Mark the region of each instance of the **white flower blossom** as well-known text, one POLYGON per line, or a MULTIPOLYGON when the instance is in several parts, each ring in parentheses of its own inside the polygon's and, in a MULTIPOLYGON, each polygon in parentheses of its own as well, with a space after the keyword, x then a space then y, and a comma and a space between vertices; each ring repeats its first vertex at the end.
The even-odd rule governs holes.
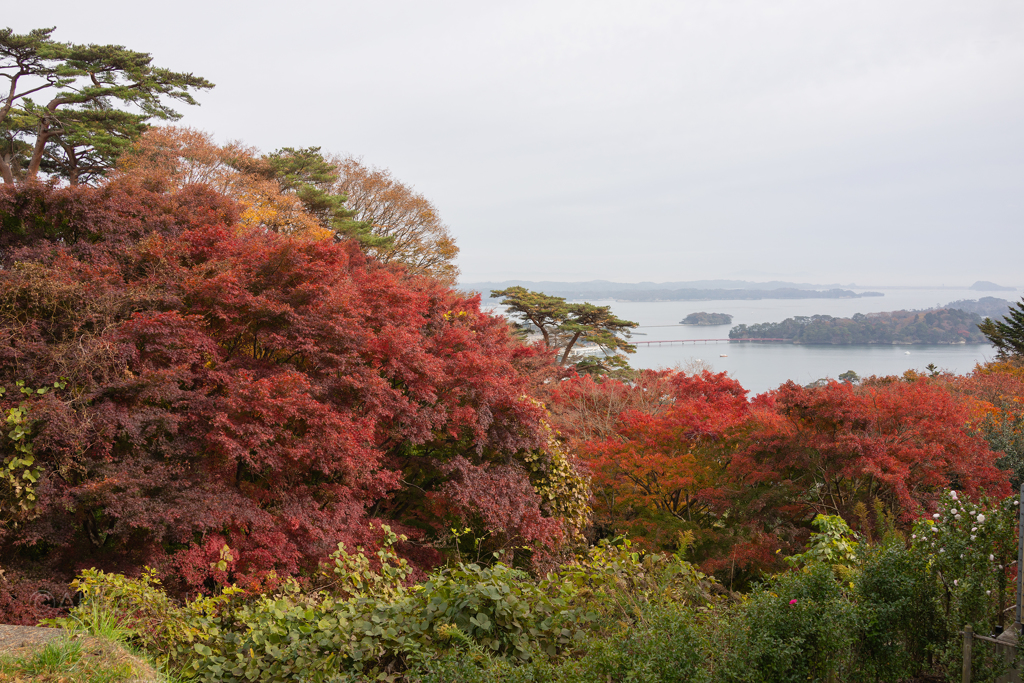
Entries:
POLYGON ((938 531, 939 533, 940 529, 938 526, 932 526, 931 529, 932 531, 937 533, 938 531))
POLYGON ((976 535, 971 535, 970 539, 972 540, 972 541, 976 539, 976 535))
POLYGON ((958 586, 958 579, 954 579, 954 585, 957 586, 958 586))
POLYGON ((958 512, 959 511, 955 508, 954 508, 950 510, 951 515, 952 514, 957 514, 958 512))
POLYGON ((916 534, 912 534, 912 539, 916 539, 916 534))
POLYGON ((987 590, 986 593, 986 595, 991 595, 991 590, 987 590))
POLYGON ((950 492, 950 496, 953 500, 957 500, 957 493, 955 490, 951 490, 950 492))
POLYGON ((959 521, 961 519, 961 515, 957 514, 955 516, 955 520, 959 521))
POLYGON ((940 517, 941 516, 937 513, 934 513, 933 516, 934 519, 939 519, 940 517))
POLYGON ((984 514, 978 514, 977 517, 977 521, 980 523, 984 523, 986 518, 984 514))
POLYGON ((939 553, 944 553, 944 548, 940 548, 939 551, 939 553))
POLYGON ((972 527, 971 531, 974 532, 978 531, 977 530, 977 527, 972 527))
POLYGON ((990 562, 994 561, 994 555, 992 554, 989 555, 989 560, 990 562))

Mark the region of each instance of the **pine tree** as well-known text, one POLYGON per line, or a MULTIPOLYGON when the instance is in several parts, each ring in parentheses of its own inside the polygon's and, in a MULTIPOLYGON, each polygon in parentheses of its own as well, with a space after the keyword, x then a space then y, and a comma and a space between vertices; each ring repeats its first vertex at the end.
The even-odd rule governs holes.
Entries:
POLYGON ((1024 305, 1024 299, 1011 307, 1008 315, 1001 321, 996 321, 988 318, 982 323, 978 325, 979 329, 997 349, 1000 358, 1005 359, 1012 357, 1024 357, 1024 305))
POLYGON ((346 195, 331 190, 340 177, 337 168, 323 157, 319 147, 302 148, 283 148, 269 155, 265 159, 270 176, 279 182, 283 192, 294 194, 302 203, 306 211, 317 219, 324 228, 334 231, 338 239, 354 239, 364 247, 386 248, 394 239, 390 237, 378 235, 373 232, 373 225, 369 222, 355 220, 356 211, 346 207, 346 195))
POLYGON ((146 122, 152 119, 173 120, 181 116, 163 102, 166 98, 195 105, 191 91, 213 88, 213 83, 190 73, 180 73, 152 66, 150 54, 132 51, 118 45, 78 45, 52 40, 53 28, 37 29, 18 35, 8 28, 0 30, 0 76, 7 78, 6 94, 0 98, 0 176, 6 184, 35 180, 41 171, 66 179, 73 185, 109 171, 120 154, 146 129, 146 122), (38 102, 31 96, 45 96, 38 102))

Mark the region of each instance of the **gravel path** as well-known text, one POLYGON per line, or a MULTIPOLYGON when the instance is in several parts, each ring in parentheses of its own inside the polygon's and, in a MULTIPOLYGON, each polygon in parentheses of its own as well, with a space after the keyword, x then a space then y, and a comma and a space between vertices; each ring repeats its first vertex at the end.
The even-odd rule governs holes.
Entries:
POLYGON ((25 654, 29 651, 41 647, 51 640, 61 637, 64 633, 64 629, 26 626, 0 625, 0 654, 17 656, 25 654))

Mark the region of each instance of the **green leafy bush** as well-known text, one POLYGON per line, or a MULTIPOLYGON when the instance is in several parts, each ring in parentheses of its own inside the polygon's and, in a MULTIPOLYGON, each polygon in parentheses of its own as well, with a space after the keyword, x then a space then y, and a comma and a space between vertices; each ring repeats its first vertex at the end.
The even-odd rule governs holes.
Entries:
POLYGON ((695 680, 699 674, 706 643, 700 638, 695 610, 685 605, 646 605, 641 619, 629 627, 621 627, 614 633, 603 636, 590 635, 578 644, 579 655, 554 659, 536 658, 528 662, 516 663, 506 659, 496 659, 470 647, 457 648, 428 663, 420 679, 423 683, 476 683, 480 681, 509 681, 565 683, 604 683, 609 680, 657 683, 683 683, 695 680))
POLYGON ((776 683, 827 679, 830 675, 843 674, 849 667, 849 657, 853 647, 854 606, 842 590, 831 566, 816 562, 803 570, 779 575, 753 591, 749 603, 745 605, 734 635, 735 641, 728 649, 730 654, 722 669, 722 680, 776 683))
POLYGON ((870 681, 898 681, 919 673, 925 668, 936 644, 942 642, 943 633, 941 615, 938 609, 938 587, 929 572, 929 568, 919 555, 912 554, 902 543, 890 543, 865 550, 860 569, 853 583, 853 598, 857 606, 855 655, 861 680, 870 681))
MULTIPOLYGON (((947 491, 932 518, 922 520, 915 524, 911 540, 911 553, 924 565, 938 592, 938 610, 941 633, 936 635, 936 651, 940 659, 952 672, 961 662, 961 631, 968 623, 978 634, 991 634, 996 626, 1010 623, 1004 611, 1015 602, 1012 588, 1013 566, 1017 554, 1016 529, 1018 514, 1018 501, 1015 495, 996 502, 983 497, 976 503, 963 499, 954 491, 947 491)), ((998 670, 1003 665, 992 658, 991 647, 976 647, 975 669, 980 672, 984 669, 998 670)))
POLYGON ((854 534, 844 519, 838 515, 828 515, 818 514, 811 524, 819 531, 811 535, 805 552, 785 558, 786 563, 792 566, 799 566, 812 562, 821 562, 831 565, 856 564, 858 543, 854 538, 854 534))
MULTIPOLYGON (((936 518, 917 525, 910 549, 895 535, 875 547, 857 538, 840 519, 826 519, 795 562, 800 568, 767 579, 740 602, 714 596, 709 579, 675 555, 637 554, 626 539, 606 542, 541 580, 497 561, 491 566, 463 562, 438 570, 420 584, 410 584, 412 570, 392 549, 398 538, 385 528, 385 545, 373 556, 341 546, 308 586, 289 579, 275 594, 248 596, 234 588, 180 605, 166 596, 151 571, 134 580, 89 569, 77 582, 85 597, 65 622, 121 637, 155 655, 168 670, 183 680, 237 682, 404 680, 426 683, 482 681, 589 682, 618 681, 728 683, 807 681, 896 683, 929 671, 933 662, 951 672, 959 651, 959 624, 971 623, 982 633, 995 622, 1008 573, 998 565, 1014 550, 1015 501, 962 505, 951 493, 936 518)), ((975 661, 977 671, 998 674, 998 663, 981 653, 975 661)))

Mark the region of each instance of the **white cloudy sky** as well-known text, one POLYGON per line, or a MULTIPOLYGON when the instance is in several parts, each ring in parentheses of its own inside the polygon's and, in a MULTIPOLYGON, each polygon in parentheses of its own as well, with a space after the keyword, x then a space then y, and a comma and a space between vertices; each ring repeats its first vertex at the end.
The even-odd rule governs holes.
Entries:
POLYGON ((55 2, 6 5, 0 23, 20 31, 53 24, 58 40, 121 44, 154 54, 157 65, 201 74, 218 84, 182 122, 262 148, 319 145, 330 151, 353 153, 389 169, 433 200, 459 240, 464 281, 511 279, 655 281, 726 277, 876 284, 966 284, 982 278, 1024 287, 1024 2, 980 0, 756 0, 648 2, 564 1, 295 1, 55 2))

